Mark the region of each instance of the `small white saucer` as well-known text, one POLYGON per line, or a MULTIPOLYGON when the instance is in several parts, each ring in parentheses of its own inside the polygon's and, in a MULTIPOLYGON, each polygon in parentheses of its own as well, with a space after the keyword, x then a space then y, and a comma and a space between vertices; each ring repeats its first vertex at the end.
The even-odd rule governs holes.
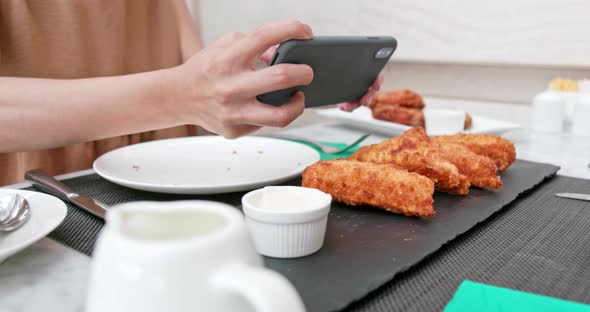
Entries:
POLYGON ((31 245, 48 234, 58 226, 65 218, 67 211, 65 203, 57 198, 43 193, 22 190, 0 189, 0 195, 15 194, 20 194, 29 202, 31 215, 28 221, 21 227, 11 232, 0 232, 0 263, 10 256, 18 252, 31 245))

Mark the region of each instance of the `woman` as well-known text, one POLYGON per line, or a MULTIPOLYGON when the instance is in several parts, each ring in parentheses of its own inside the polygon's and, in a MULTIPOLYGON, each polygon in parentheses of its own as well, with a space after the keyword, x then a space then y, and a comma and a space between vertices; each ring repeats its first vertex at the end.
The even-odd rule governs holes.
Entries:
MULTIPOLYGON (((265 25, 249 34, 230 33, 203 49, 184 0, 161 1, 91 0, 80 1, 2 0, 0 6, 0 186, 22 180, 24 171, 34 168, 42 168, 54 175, 89 168, 96 157, 112 149, 143 141, 196 134, 196 125, 229 138, 235 138, 252 132, 263 126, 285 126, 301 114, 304 107, 304 94, 297 92, 285 106, 274 107, 257 102, 255 96, 262 93, 310 83, 314 73, 308 65, 283 64, 256 71, 253 65, 257 59, 269 60, 277 44, 290 39, 306 39, 312 36, 311 27, 296 21, 286 21, 265 25)), ((361 101, 366 104, 379 87, 381 81, 377 81, 361 101)), ((360 103, 346 103, 342 107, 351 110, 360 103)))

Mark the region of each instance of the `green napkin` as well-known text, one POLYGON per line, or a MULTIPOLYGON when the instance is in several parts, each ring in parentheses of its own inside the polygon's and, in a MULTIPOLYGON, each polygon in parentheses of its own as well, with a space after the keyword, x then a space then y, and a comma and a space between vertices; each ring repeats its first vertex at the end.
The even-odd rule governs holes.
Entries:
POLYGON ((474 311, 483 312, 507 312, 516 311, 521 312, 525 311, 538 312, 558 311, 579 312, 586 312, 590 311, 590 305, 583 304, 525 292, 473 282, 465 279, 461 284, 451 301, 445 307, 444 312, 474 311))
MULTIPOLYGON (((318 151, 320 154, 320 159, 323 160, 328 160, 338 158, 343 158, 347 157, 351 155, 359 149, 361 147, 358 145, 353 147, 342 153, 336 154, 328 154, 320 150, 320 149, 313 145, 306 142, 301 141, 293 139, 288 139, 291 141, 297 142, 311 147, 318 151)), ((322 144, 337 148, 343 148, 347 146, 347 144, 335 142, 319 142, 322 143, 322 144)))

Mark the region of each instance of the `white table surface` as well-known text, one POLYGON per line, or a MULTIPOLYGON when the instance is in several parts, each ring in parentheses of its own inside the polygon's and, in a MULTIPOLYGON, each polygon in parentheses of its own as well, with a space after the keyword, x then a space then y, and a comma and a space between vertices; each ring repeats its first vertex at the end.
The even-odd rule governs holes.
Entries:
MULTIPOLYGON (((45 238, 0 264, 0 311, 22 312, 35 311, 83 311, 88 276, 90 265, 90 258, 50 239, 45 238)), ((590 160, 590 137, 577 137, 566 134, 544 134, 531 132, 526 129, 530 108, 526 106, 443 99, 427 99, 427 106, 442 108, 461 108, 471 113, 514 122, 521 124, 525 128, 507 133, 503 136, 515 142, 518 159, 550 163, 561 166, 558 174, 586 179, 590 179, 590 170, 586 167, 590 160)), ((323 141, 344 142, 352 142, 364 131, 317 117, 313 111, 306 111, 304 118, 307 122, 296 122, 294 126, 282 131, 323 141)), ((375 135, 368 138, 363 144, 369 144, 382 141, 385 137, 375 135)), ((80 172, 64 175, 61 179, 93 173, 92 169, 80 172)), ((20 188, 29 185, 25 183, 9 186, 7 188, 20 188)))

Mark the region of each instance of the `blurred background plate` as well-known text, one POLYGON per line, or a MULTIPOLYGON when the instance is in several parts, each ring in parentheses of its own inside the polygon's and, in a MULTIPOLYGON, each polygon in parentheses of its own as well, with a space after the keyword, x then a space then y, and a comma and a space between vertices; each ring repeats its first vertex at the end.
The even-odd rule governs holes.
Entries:
MULTIPOLYGON (((340 121, 350 126, 368 131, 391 136, 400 134, 412 127, 397 123, 374 119, 369 108, 362 106, 351 112, 343 111, 337 108, 329 109, 317 110, 318 115, 340 121)), ((475 133, 479 134, 483 133, 494 134, 501 134, 508 131, 520 128, 519 124, 471 114, 472 118, 472 127, 464 132, 467 133, 475 133)))

